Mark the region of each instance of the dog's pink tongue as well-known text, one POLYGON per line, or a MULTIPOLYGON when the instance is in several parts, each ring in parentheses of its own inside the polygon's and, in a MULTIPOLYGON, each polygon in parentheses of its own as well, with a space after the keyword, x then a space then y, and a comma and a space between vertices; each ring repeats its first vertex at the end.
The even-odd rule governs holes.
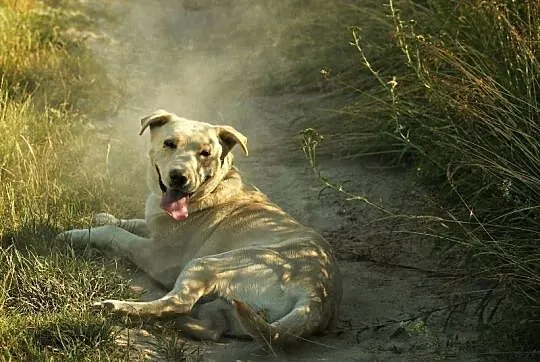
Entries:
POLYGON ((173 219, 180 221, 185 220, 188 216, 188 210, 189 196, 186 195, 177 190, 172 189, 168 189, 162 198, 160 207, 165 210, 173 219))

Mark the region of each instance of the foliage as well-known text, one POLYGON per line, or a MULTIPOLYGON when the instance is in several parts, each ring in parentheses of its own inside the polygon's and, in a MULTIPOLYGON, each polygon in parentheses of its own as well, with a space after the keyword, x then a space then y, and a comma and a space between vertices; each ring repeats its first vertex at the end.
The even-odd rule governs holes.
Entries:
POLYGON ((361 78, 366 70, 372 75, 374 85, 385 93, 368 107, 360 107, 374 99, 372 93, 355 92, 355 99, 343 109, 343 124, 333 127, 350 133, 344 147, 355 148, 359 154, 374 153, 392 156, 394 161, 408 162, 439 195, 448 214, 433 218, 434 222, 421 225, 423 234, 434 235, 446 257, 458 262, 453 266, 458 273, 466 272, 473 286, 480 282, 484 297, 477 310, 481 324, 486 331, 497 331, 499 347, 528 350, 538 348, 540 272, 540 143, 540 66, 538 44, 540 40, 540 4, 536 1, 417 1, 389 1, 387 11, 396 47, 390 57, 393 62, 400 65, 389 68, 380 63, 372 65, 368 45, 372 40, 357 27, 352 28, 352 44, 358 52, 363 69, 357 72, 361 78))

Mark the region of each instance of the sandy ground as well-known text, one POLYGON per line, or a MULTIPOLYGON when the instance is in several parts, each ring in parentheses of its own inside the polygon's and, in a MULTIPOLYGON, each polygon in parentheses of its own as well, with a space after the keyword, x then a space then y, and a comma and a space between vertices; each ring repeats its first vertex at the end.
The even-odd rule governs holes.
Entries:
MULTIPOLYGON (((219 343, 190 341, 179 335, 177 343, 186 343, 186 360, 221 361, 248 361, 277 359, 291 361, 426 361, 445 359, 466 361, 479 360, 468 346, 476 337, 467 323, 447 322, 447 302, 443 297, 446 290, 444 277, 429 271, 434 268, 430 258, 431 245, 425 241, 405 237, 397 220, 369 223, 383 215, 360 201, 346 201, 342 196, 330 190, 322 190, 300 148, 298 133, 301 121, 325 117, 323 93, 256 97, 241 89, 227 89, 215 68, 221 64, 242 58, 242 54, 229 55, 220 53, 207 60, 208 54, 198 54, 195 46, 187 56, 170 44, 180 37, 185 44, 191 39, 202 39, 209 28, 236 18, 216 18, 216 10, 184 11, 179 2, 162 1, 150 6, 144 1, 118 2, 116 10, 121 14, 117 25, 103 22, 103 30, 108 42, 96 40, 93 46, 97 54, 104 59, 110 73, 129 81, 128 87, 134 94, 133 99, 128 100, 112 123, 114 128, 128 134, 137 135, 139 118, 157 108, 164 108, 179 114, 198 119, 232 124, 249 137, 250 158, 236 157, 237 164, 248 182, 253 183, 296 218, 320 231, 336 249, 343 275, 344 293, 338 328, 321 336, 314 336, 283 351, 275 351, 276 355, 262 354, 254 342, 229 339, 219 343)), ((426 209, 427 197, 415 181, 414 174, 402 170, 385 168, 373 161, 348 161, 328 156, 320 160, 324 174, 348 189, 382 204, 398 213, 417 214, 426 209)), ((131 329, 130 336, 139 350, 148 349, 147 359, 162 360, 165 356, 154 348, 152 332, 131 329)), ((150 299, 163 293, 141 274, 133 274, 134 284, 146 289, 145 299, 150 299)), ((127 144, 142 155, 145 142, 127 135, 119 143, 127 144)))

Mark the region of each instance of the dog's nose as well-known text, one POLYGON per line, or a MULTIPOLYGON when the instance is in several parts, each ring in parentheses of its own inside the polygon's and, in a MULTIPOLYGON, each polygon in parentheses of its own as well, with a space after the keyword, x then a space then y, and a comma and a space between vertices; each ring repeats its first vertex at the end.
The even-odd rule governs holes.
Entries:
POLYGON ((184 174, 182 170, 178 169, 174 169, 170 171, 169 176, 171 182, 171 186, 174 187, 179 188, 184 187, 188 183, 188 179, 187 178, 184 174))

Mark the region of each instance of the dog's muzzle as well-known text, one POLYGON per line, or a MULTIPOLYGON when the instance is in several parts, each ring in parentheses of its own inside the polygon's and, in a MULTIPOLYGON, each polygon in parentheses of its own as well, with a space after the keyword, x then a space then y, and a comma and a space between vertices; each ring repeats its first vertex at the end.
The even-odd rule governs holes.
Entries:
MULTIPOLYGON (((190 196, 193 194, 188 192, 185 189, 172 186, 168 188, 164 183, 159 168, 155 165, 158 176, 159 185, 162 192, 162 198, 160 203, 160 207, 167 212, 169 216, 178 221, 186 220, 189 215, 188 209, 190 196)), ((183 180, 178 174, 174 175, 176 183, 181 183, 184 187, 188 184, 187 179, 182 174, 183 180)))

